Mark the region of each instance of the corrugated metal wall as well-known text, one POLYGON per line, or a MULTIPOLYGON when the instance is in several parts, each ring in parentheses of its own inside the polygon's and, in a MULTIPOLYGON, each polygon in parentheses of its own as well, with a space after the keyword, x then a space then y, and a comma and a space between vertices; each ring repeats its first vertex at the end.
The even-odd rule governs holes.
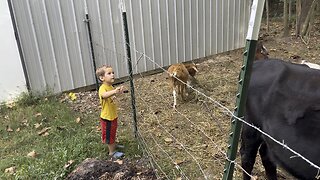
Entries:
MULTIPOLYGON (((127 76, 127 63, 125 57, 125 44, 123 36, 123 24, 118 0, 11 0, 17 25, 18 32, 23 49, 27 71, 29 77, 31 89, 35 91, 53 90, 55 93, 95 84, 94 68, 91 58, 87 27, 85 21, 85 9, 87 5, 92 34, 95 58, 97 66, 108 64, 113 66, 118 77, 127 76)), ((140 0, 124 0, 127 11, 131 49, 134 72, 145 72, 159 67, 149 59, 151 59, 161 66, 166 66, 173 63, 186 61, 243 47, 244 45, 249 13, 249 0, 140 0)))

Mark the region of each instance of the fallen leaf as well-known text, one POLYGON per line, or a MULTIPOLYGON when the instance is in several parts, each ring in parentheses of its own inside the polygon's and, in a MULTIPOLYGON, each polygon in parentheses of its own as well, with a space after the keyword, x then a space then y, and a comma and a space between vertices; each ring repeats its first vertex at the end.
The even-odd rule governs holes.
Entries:
POLYGON ((35 128, 37 129, 43 124, 41 123, 38 123, 34 124, 35 128))
POLYGON ((123 160, 118 159, 113 162, 115 162, 119 164, 120 165, 124 164, 123 163, 123 160))
POLYGON ((40 132, 39 130, 38 135, 41 135, 45 133, 50 129, 52 129, 50 127, 48 128, 43 128, 40 132))
POLYGON ((10 167, 5 169, 5 173, 12 174, 14 174, 16 169, 16 167, 14 166, 12 167, 10 167))
POLYGON ((165 142, 170 142, 170 143, 174 141, 170 138, 165 138, 165 142))
POLYGON ((48 136, 49 134, 50 133, 46 132, 45 133, 40 136, 48 136))
POLYGON ((29 157, 35 158, 37 155, 37 154, 34 150, 26 155, 29 157))
POLYGON ((181 179, 183 178, 179 177, 175 180, 183 180, 181 179))
POLYGON ((184 162, 186 161, 182 160, 175 160, 174 163, 175 165, 179 165, 183 163, 184 162))
POLYGON ((16 132, 18 132, 22 129, 18 128, 17 127, 16 132))
POLYGON ((200 145, 192 147, 194 148, 207 148, 209 146, 206 144, 202 144, 200 145))
POLYGON ((11 109, 12 108, 16 106, 16 105, 14 101, 8 101, 7 103, 6 101, 6 106, 11 109))
POLYGON ((6 131, 9 132, 13 132, 13 129, 9 126, 7 126, 6 131))
POLYGON ((75 160, 70 160, 64 165, 64 169, 66 169, 72 165, 74 161, 75 160))
POLYGON ((59 130, 63 130, 67 127, 63 126, 57 126, 57 129, 59 130))
POLYGON ((180 146, 182 145, 175 145, 175 149, 176 148, 180 150, 182 150, 184 149, 180 146))
POLYGON ((77 119, 76 117, 76 123, 79 123, 81 119, 79 116, 77 119))
POLYGON ((77 99, 76 94, 71 92, 69 94, 69 98, 73 101, 77 99))
POLYGON ((37 113, 33 116, 38 117, 42 115, 42 113, 40 112, 38 113, 37 113))
POLYGON ((23 123, 23 125, 29 127, 29 123, 23 123))

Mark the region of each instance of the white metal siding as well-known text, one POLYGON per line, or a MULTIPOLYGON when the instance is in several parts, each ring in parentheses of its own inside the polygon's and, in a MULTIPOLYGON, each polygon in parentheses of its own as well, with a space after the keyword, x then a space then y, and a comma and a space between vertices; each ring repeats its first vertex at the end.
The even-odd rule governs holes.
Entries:
MULTIPOLYGON (((93 64, 91 58, 89 42, 85 20, 85 8, 87 5, 93 40, 95 59, 97 67, 106 64, 113 66, 118 77, 128 76, 125 54, 125 45, 123 33, 123 25, 121 13, 119 7, 119 0, 26 0, 11 0, 13 7, 24 55, 31 88, 36 91, 43 91, 48 88, 56 93, 94 84, 95 78, 93 64)), ((244 45, 249 13, 249 0, 160 0, 156 1, 146 0, 125 0, 129 30, 132 60, 134 73, 149 71, 159 67, 149 59, 151 59, 162 67, 179 62, 187 61, 243 47, 244 45)))
POLYGON ((0 103, 12 100, 23 92, 27 91, 26 82, 24 76, 23 67, 20 59, 18 50, 11 19, 7 1, 0 1, 0 37, 2 45, 0 47, 0 64, 1 62, 0 71, 0 103))

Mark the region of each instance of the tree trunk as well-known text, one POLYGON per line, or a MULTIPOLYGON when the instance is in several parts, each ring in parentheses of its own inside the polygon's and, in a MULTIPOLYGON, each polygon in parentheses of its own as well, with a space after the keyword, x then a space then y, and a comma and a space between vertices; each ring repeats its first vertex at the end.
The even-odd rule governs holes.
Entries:
POLYGON ((301 22, 300 18, 301 16, 301 0, 296 0, 296 32, 295 30, 296 37, 300 36, 301 22))
POLYGON ((289 22, 289 27, 291 23, 292 11, 292 0, 289 0, 289 16, 288 14, 289 18, 288 16, 289 22))
POLYGON ((269 0, 267 0, 265 1, 266 5, 265 3, 266 8, 266 12, 267 26, 267 32, 269 32, 269 0))
POLYGON ((315 8, 317 4, 317 0, 313 0, 312 4, 310 8, 304 23, 303 26, 301 33, 302 38, 303 37, 306 36, 307 32, 310 32, 312 25, 311 25, 313 21, 314 16, 315 8))
POLYGON ((301 35, 301 31, 302 23, 303 22, 306 20, 308 13, 313 2, 313 0, 297 0, 296 4, 297 12, 297 17, 296 32, 296 36, 300 36, 301 35))
POLYGON ((301 23, 304 23, 306 19, 312 4, 314 0, 302 0, 301 3, 301 9, 300 24, 300 28, 302 28, 303 24, 301 23))
POLYGON ((283 16, 284 26, 283 37, 285 37, 289 36, 289 27, 288 18, 289 20, 288 15, 288 0, 284 0, 284 9, 283 16))

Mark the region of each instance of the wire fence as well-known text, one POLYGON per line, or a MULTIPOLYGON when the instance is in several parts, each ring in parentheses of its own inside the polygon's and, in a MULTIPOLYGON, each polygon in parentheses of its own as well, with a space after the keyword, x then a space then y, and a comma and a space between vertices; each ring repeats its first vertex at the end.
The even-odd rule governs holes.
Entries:
MULTIPOLYGON (((136 96, 136 108, 138 111, 138 135, 141 147, 149 158, 158 178, 173 179, 221 179, 223 175, 224 162, 229 161, 235 164, 235 178, 241 178, 243 172, 250 176, 254 180, 257 176, 252 176, 241 167, 239 157, 234 161, 229 160, 226 154, 227 148, 228 135, 230 132, 230 119, 235 118, 245 124, 255 129, 281 146, 307 162, 313 167, 319 170, 319 166, 315 164, 310 160, 286 145, 285 142, 280 142, 257 127, 248 123, 239 117, 235 117, 232 111, 234 104, 238 74, 240 70, 242 62, 242 56, 240 50, 238 59, 234 59, 229 55, 225 54, 220 56, 218 54, 214 59, 209 59, 200 63, 200 71, 196 77, 200 84, 186 84, 188 87, 188 100, 184 102, 180 100, 176 109, 172 108, 173 98, 167 82, 168 71, 151 58, 139 51, 135 49, 138 59, 132 61, 134 67, 146 60, 153 64, 164 72, 151 76, 145 76, 143 73, 139 72, 134 80, 136 96)), ((263 168, 258 174, 264 173, 263 168)), ((123 58, 124 64, 127 59, 123 58)), ((108 50, 111 54, 113 50, 108 50)))
MULTIPOLYGON (((213 156, 207 156, 208 154, 204 152, 190 148, 190 143, 196 143, 198 142, 187 141, 181 140, 181 134, 176 134, 172 133, 168 130, 166 125, 156 113, 153 113, 153 117, 157 120, 157 124, 168 136, 167 141, 171 141, 176 143, 184 153, 183 157, 189 157, 193 163, 193 168, 192 172, 199 171, 195 177, 191 176, 190 178, 192 179, 201 177, 203 179, 222 179, 223 166, 226 160, 228 160, 226 153, 226 149, 220 144, 225 142, 221 142, 216 143, 217 139, 211 137, 215 137, 206 132, 205 127, 210 127, 213 122, 207 121, 202 121, 202 124, 200 124, 191 117, 189 113, 185 111, 183 112, 178 109, 180 108, 172 108, 172 98, 164 94, 172 93, 166 89, 167 93, 160 90, 158 91, 156 90, 154 94, 155 96, 159 96, 162 101, 163 105, 169 105, 168 112, 179 116, 179 121, 182 121, 186 125, 190 125, 187 128, 191 129, 196 136, 200 136, 204 137, 199 141, 207 143, 204 145, 199 145, 198 147, 202 147, 210 146, 215 151, 213 156), (220 169, 220 170, 213 172, 208 171, 209 168, 220 169), (202 125, 207 123, 207 126, 202 125), (203 153, 206 155, 199 155, 203 153)), ((217 104, 224 107, 218 101, 214 101, 214 103, 207 102, 206 101, 209 97, 192 86, 188 85, 191 90, 195 92, 195 96, 203 96, 204 100, 197 98, 193 103, 196 107, 193 108, 199 113, 203 113, 207 115, 204 116, 212 116, 211 112, 207 112, 212 108, 217 110, 217 104), (210 107, 208 107, 208 103, 210 103, 210 107), (201 103, 195 102, 197 101, 201 103), (204 107, 205 105, 206 109, 204 107)), ((181 161, 181 167, 175 160, 174 162, 174 157, 169 156, 170 153, 165 153, 172 162, 176 169, 186 169, 181 161)), ((159 68, 163 70, 165 77, 168 72, 158 64, 149 57, 137 51, 135 52, 139 53, 147 58, 146 59, 155 64, 159 68)), ((138 96, 144 104, 151 104, 145 100, 146 96, 144 92, 144 94, 137 94, 137 98, 138 96)), ((219 129, 219 133, 228 131, 227 129, 221 130, 220 123, 217 123, 215 129, 219 129)), ((154 108, 157 110, 150 110, 154 112, 159 111, 156 109, 161 109, 161 107, 153 106, 146 106, 150 109, 154 108)), ((225 113, 221 113, 220 116, 224 117, 226 121, 228 119, 225 113)), ((185 172, 182 177, 189 179, 185 174, 189 174, 190 177, 190 172, 185 172)), ((238 162, 234 162, 239 169, 242 169, 238 162)), ((140 77, 143 78, 144 77, 140 72, 140 77)), ((186 135, 188 138, 195 139, 194 138, 186 135)), ((199 117, 196 119, 204 119, 199 117)), ((227 141, 225 136, 225 138, 224 137, 226 143, 227 141)), ((167 140, 165 138, 164 142, 167 140)), ((193 92, 189 92, 190 94, 193 92)))

